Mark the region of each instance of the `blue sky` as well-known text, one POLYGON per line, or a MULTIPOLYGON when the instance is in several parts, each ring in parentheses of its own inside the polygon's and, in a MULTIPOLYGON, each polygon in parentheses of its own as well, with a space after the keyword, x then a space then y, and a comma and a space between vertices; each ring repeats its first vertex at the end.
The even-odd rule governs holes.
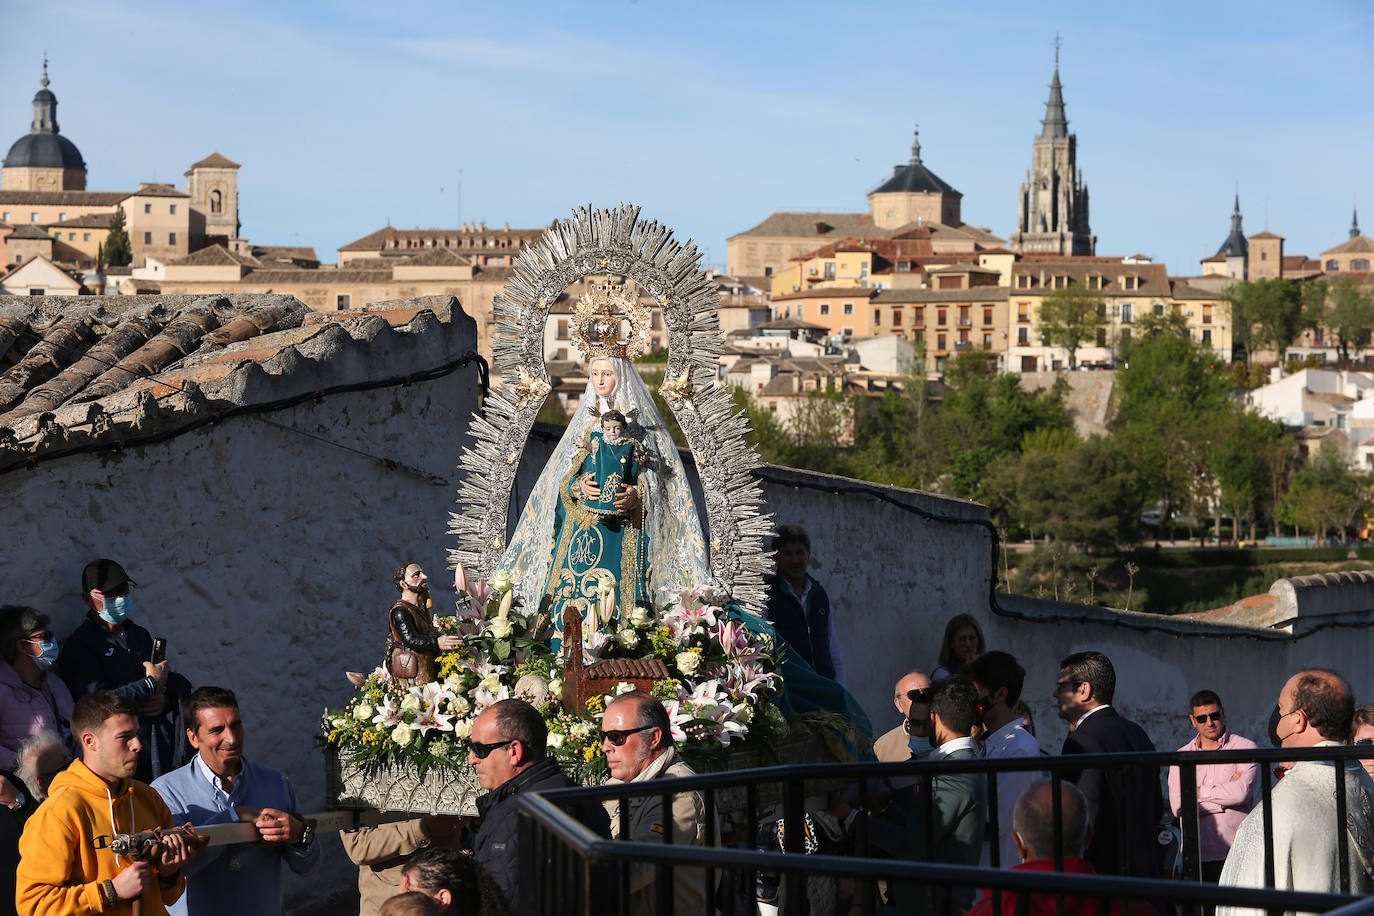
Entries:
POLYGON ((1237 185, 1248 234, 1266 227, 1287 237, 1287 252, 1315 255, 1345 239, 1353 202, 1362 204, 1366 234, 1374 234, 1374 130, 1367 91, 1374 82, 1374 8, 1364 1, 1117 4, 706 2, 530 3, 187 3, 0 0, 15 40, 0 64, 0 149, 26 131, 45 47, 62 130, 85 154, 91 190, 132 189, 140 179, 183 182, 186 166, 216 149, 239 163, 242 233, 258 244, 312 244, 327 261, 338 246, 384 226, 453 226, 461 219, 542 227, 580 204, 632 201, 705 249, 708 263, 725 266, 725 239, 779 210, 865 211, 865 194, 908 158, 913 123, 920 122, 924 163, 963 193, 963 219, 1008 236, 1053 67, 1052 36, 1063 34, 1061 77, 1102 254, 1148 253, 1186 275, 1223 242, 1237 185))

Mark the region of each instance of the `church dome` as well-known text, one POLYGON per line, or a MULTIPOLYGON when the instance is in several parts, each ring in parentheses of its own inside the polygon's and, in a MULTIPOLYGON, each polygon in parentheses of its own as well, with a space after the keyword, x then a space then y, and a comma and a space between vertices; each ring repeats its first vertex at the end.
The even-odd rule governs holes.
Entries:
POLYGON ((55 95, 48 87, 47 62, 45 59, 40 89, 33 98, 34 116, 29 133, 16 141, 11 147, 3 162, 4 168, 58 168, 84 171, 86 167, 82 156, 74 143, 60 135, 60 128, 56 120, 57 100, 55 95))
POLYGON ((869 195, 884 193, 958 193, 954 188, 934 174, 922 163, 920 155, 919 131, 918 130, 912 147, 912 157, 908 164, 895 166, 892 176, 872 191, 869 195))
POLYGON ((3 162, 3 167, 10 168, 21 167, 58 168, 84 170, 86 166, 77 146, 61 134, 31 133, 22 137, 11 146, 3 162))

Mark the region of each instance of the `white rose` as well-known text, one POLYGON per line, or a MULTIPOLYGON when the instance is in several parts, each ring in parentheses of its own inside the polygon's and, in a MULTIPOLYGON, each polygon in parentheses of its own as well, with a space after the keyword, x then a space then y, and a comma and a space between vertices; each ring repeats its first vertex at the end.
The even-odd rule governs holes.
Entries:
POLYGON ((512 578, 507 570, 498 570, 491 580, 491 585, 498 591, 504 592, 511 589, 513 582, 512 578))
POLYGON ((500 690, 501 686, 500 674, 492 673, 485 676, 479 683, 479 687, 487 690, 494 694, 500 690))
POLYGON ((688 651, 679 653, 675 656, 675 662, 676 666, 681 673, 685 675, 690 676, 698 670, 701 662, 701 656, 697 653, 688 651))
POLYGON ((598 598, 603 598, 614 593, 615 589, 615 580, 611 577, 607 576, 600 579, 598 583, 597 594, 598 598))
POLYGON ((401 746, 406 746, 410 744, 413 736, 412 728, 407 723, 402 723, 397 725, 391 734, 392 741, 401 746))
POLYGON ((492 636, 498 639, 504 639, 509 637, 513 631, 513 627, 509 618, 503 617, 498 617, 490 620, 490 632, 492 636))
POLYGON ((366 703, 361 703, 354 707, 353 714, 354 718, 360 721, 366 721, 371 719, 375 711, 373 707, 366 703))
POLYGON ((630 615, 630 622, 633 626, 641 628, 647 626, 651 623, 651 618, 648 611, 644 607, 636 606, 632 611, 630 615))
POLYGON ((417 711, 421 708, 422 704, 420 697, 413 693, 407 693, 400 704, 400 709, 404 711, 417 711))
POLYGON ((637 632, 632 629, 627 628, 619 631, 617 635, 617 640, 621 646, 628 649, 632 649, 639 644, 640 638, 637 632))
POLYGON ((617 697, 633 691, 637 689, 634 684, 622 681, 618 683, 613 694, 617 697))
POLYGON ((561 733, 553 732, 548 734, 546 742, 548 748, 556 750, 562 747, 566 738, 561 733))
POLYGON ((456 737, 460 739, 466 739, 470 737, 473 725, 471 719, 462 719, 454 722, 453 730, 456 737))
POLYGON ((454 692, 462 687, 462 679, 455 674, 450 674, 443 682, 445 687, 454 692))
POLYGON ((562 694, 562 683, 561 678, 555 678, 550 681, 548 689, 550 697, 561 698, 562 694))
POLYGON ((330 719, 333 728, 341 728, 346 724, 347 720, 341 716, 330 719))
POLYGON ((464 696, 452 696, 449 702, 449 709, 452 714, 460 716, 465 716, 471 709, 471 704, 464 696))

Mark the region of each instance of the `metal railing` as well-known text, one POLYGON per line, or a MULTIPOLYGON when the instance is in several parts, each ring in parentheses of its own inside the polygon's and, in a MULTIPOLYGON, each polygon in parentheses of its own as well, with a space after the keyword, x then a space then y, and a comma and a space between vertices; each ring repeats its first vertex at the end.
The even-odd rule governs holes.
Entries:
MULTIPOLYGON (((1347 830, 1339 830, 1340 894, 1275 890, 1272 804, 1276 764, 1316 760, 1332 763, 1337 823, 1345 823, 1348 808, 1344 761, 1374 758, 1374 747, 1340 747, 928 761, 780 766, 627 784, 571 789, 521 796, 519 816, 519 867, 523 916, 631 913, 631 884, 652 874, 653 913, 674 914, 675 874, 685 868, 703 877, 708 911, 725 915, 758 913, 757 892, 760 874, 778 878, 782 914, 806 914, 808 882, 819 878, 847 882, 863 912, 878 913, 877 882, 962 890, 990 889, 993 916, 1003 916, 1003 892, 1014 894, 1016 913, 1029 914, 1034 896, 1053 895, 1057 916, 1095 900, 1098 914, 1128 914, 1130 901, 1181 908, 1183 913, 1200 913, 1216 906, 1252 908, 1270 913, 1305 912, 1374 916, 1374 902, 1350 895, 1366 886, 1365 876, 1351 874, 1347 830), (1065 873, 1061 797, 1063 780, 1084 770, 1152 769, 1157 783, 1161 767, 1180 767, 1183 880, 1065 873), (924 829, 929 837, 934 820, 930 789, 933 778, 958 774, 985 775, 989 867, 880 858, 870 839, 871 814, 895 781, 917 782, 924 829), (1263 807, 1265 888, 1225 887, 1201 882, 1196 767, 1221 763, 1256 763, 1260 765, 1259 799, 1263 807), (998 868, 1000 834, 997 774, 1028 772, 1049 776, 1054 800, 1054 873, 998 868), (847 796, 854 808, 851 854, 804 854, 808 794, 831 799, 847 796), (671 813, 674 795, 701 792, 708 825, 724 813, 732 825, 727 846, 715 835, 705 847, 673 844, 671 813), (620 819, 619 841, 597 836, 564 810, 578 803, 617 801, 620 819), (630 836, 630 799, 656 800, 664 814, 661 838, 646 843, 630 836), (781 852, 752 848, 761 825, 781 823, 781 852)), ((1117 844, 1123 844, 1126 818, 1119 815, 1117 844)), ((1155 829, 1153 825, 1131 824, 1134 829, 1155 829)), ((1117 798, 1123 816, 1128 800, 1117 798)))

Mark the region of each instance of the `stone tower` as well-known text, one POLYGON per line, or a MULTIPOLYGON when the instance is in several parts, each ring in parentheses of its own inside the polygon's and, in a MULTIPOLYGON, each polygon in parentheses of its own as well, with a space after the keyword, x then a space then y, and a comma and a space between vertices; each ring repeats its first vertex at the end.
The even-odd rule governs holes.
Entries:
POLYGON ((186 189, 191 198, 190 248, 194 251, 210 245, 223 245, 235 251, 240 228, 237 204, 237 172, 241 165, 214 151, 210 156, 193 164, 185 174, 188 180, 186 189))
POLYGON ((29 132, 11 146, 0 168, 0 186, 5 190, 42 191, 85 190, 87 174, 86 164, 74 143, 61 135, 56 117, 57 99, 48 88, 47 62, 45 58, 40 89, 33 99, 34 115, 29 132))
POLYGON ((1095 240, 1089 225, 1089 195, 1076 162, 1076 136, 1069 133, 1059 73, 1059 54, 1056 48, 1054 73, 1041 134, 1034 140, 1032 167, 1021 187, 1017 228, 1010 238, 1010 248, 1020 253, 1034 252, 1067 255, 1091 255, 1095 253, 1095 240))

